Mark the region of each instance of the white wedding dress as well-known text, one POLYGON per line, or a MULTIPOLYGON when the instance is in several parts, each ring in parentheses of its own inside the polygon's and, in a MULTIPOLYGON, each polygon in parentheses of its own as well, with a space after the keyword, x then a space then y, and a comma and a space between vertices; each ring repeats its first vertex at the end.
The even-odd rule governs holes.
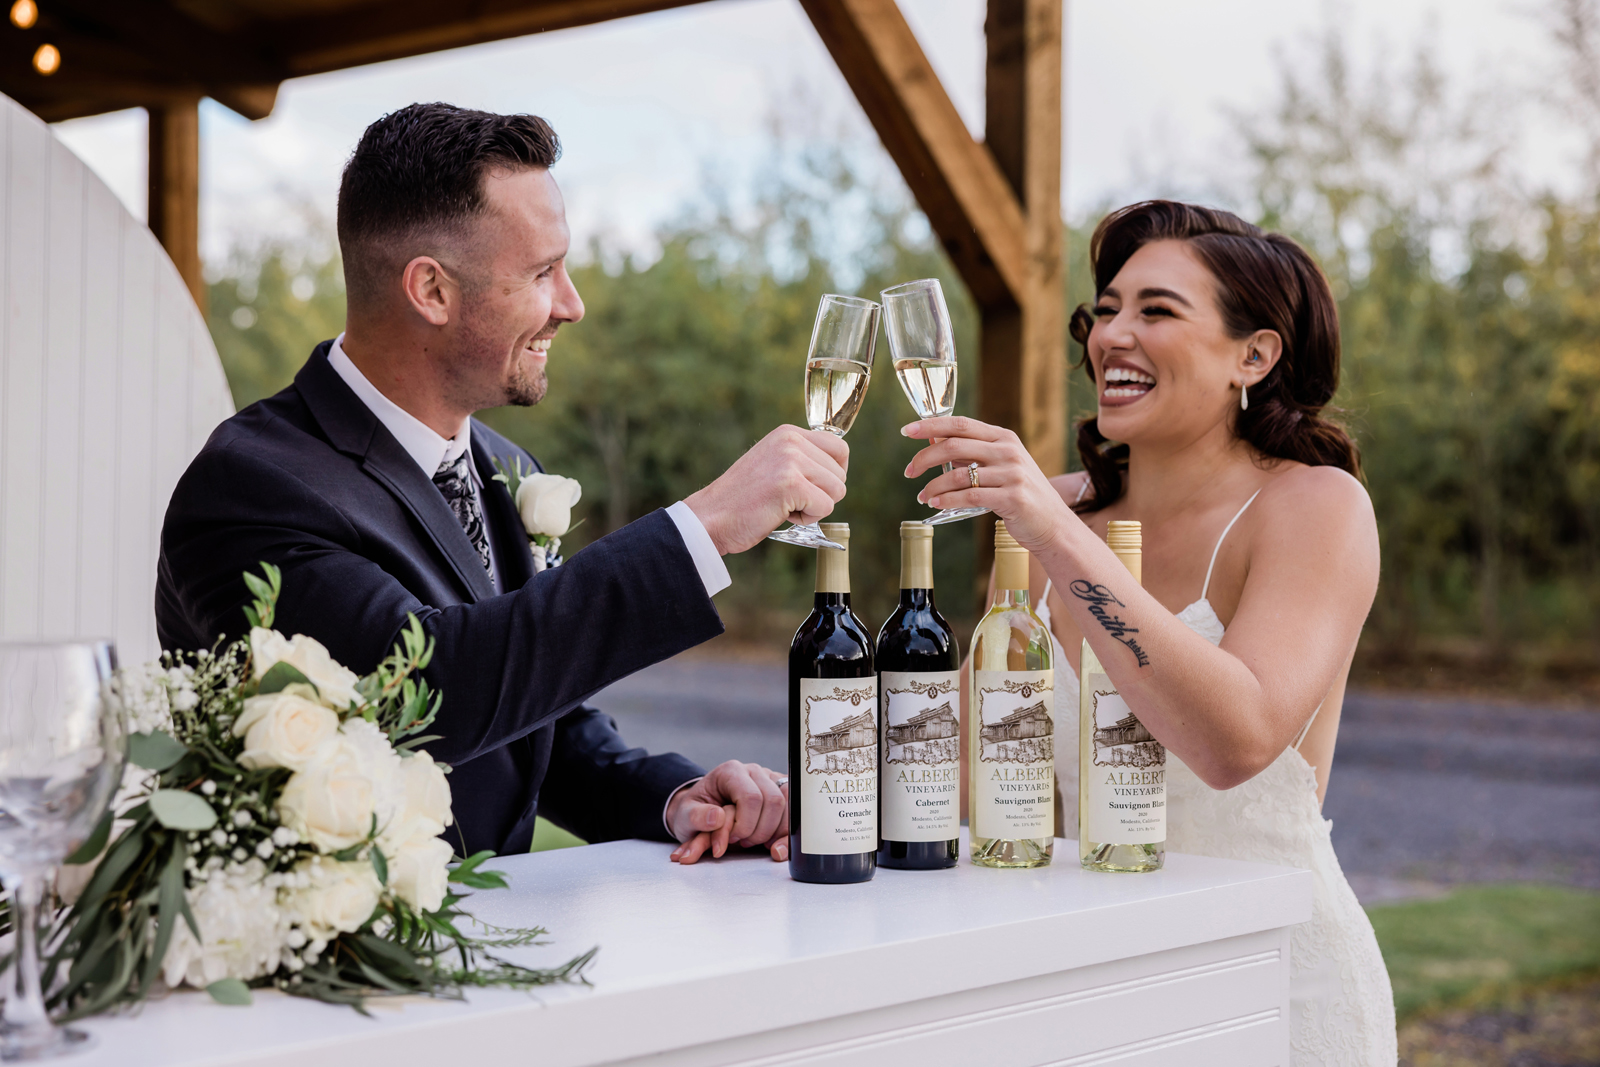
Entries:
MULTIPOLYGON (((1229 790, 1212 790, 1171 751, 1167 756, 1167 850, 1307 869, 1314 875, 1312 918, 1291 930, 1291 1046, 1293 1067, 1394 1067, 1398 1057, 1392 989, 1372 927, 1344 876, 1331 842, 1331 821, 1323 819, 1317 797, 1315 772, 1297 750, 1310 728, 1310 720, 1295 743, 1252 779, 1229 790)), ((1077 834, 1079 681, 1057 646, 1055 737, 1062 834, 1077 834)), ((1199 599, 1176 616, 1212 644, 1220 643, 1225 629, 1206 596, 1218 549, 1236 521, 1255 499, 1253 495, 1219 536, 1199 599)), ((1049 626, 1048 583, 1037 610, 1049 626)))

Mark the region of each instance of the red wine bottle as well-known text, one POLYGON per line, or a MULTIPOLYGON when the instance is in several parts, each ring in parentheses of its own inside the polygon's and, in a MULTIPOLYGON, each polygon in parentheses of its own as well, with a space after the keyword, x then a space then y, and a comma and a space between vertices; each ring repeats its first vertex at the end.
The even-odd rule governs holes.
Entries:
POLYGON ((875 872, 878 843, 878 733, 877 680, 872 639, 851 609, 848 564, 849 526, 842 523, 823 523, 823 533, 846 549, 819 548, 814 609, 796 633, 790 649, 789 689, 790 873, 798 881, 836 884, 869 881, 875 872))
POLYGON ((877 863, 888 868, 927 870, 954 867, 959 853, 960 789, 960 649, 952 629, 933 603, 932 546, 934 527, 918 520, 901 523, 901 602, 881 628, 876 645, 881 694, 880 839, 877 863))

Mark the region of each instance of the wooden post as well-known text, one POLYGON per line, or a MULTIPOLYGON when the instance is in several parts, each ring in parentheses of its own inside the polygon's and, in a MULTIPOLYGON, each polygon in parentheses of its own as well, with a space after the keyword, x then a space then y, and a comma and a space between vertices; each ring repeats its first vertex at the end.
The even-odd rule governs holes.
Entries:
POLYGON ((1065 471, 1066 445, 1065 303, 1061 213, 1061 148, 1062 0, 989 0, 985 29, 987 45, 986 144, 1025 211, 1026 272, 1020 299, 982 306, 982 384, 980 418, 1015 429, 1045 473, 1052 475, 1065 471))
POLYGON ((199 249, 199 170, 200 162, 199 97, 190 97, 149 105, 148 225, 176 265, 203 315, 207 309, 207 297, 199 249))
MULTIPOLYGON (((985 142, 1024 211, 1026 267, 1020 299, 981 304, 981 375, 979 418, 1015 430, 1047 476, 1065 471, 1067 398, 1064 271, 1060 212, 1062 0, 989 0, 985 28, 987 48, 985 142)), ((980 605, 987 587, 993 549, 992 518, 984 516, 977 534, 975 575, 980 605)))

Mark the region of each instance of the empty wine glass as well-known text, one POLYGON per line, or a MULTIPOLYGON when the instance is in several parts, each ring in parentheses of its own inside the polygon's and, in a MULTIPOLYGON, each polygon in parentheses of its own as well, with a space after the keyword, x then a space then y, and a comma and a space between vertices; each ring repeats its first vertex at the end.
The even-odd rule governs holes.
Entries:
POLYGON ((109 804, 123 769, 127 745, 121 708, 111 691, 116 651, 108 641, 0 644, 0 878, 11 895, 13 928, 15 932, 14 989, 0 1016, 0 1059, 36 1060, 86 1048, 91 1038, 80 1031, 56 1027, 47 1015, 40 987, 37 935, 39 905, 50 871, 86 839, 109 804))
MULTIPOLYGON (((871 300, 828 293, 821 299, 806 359, 805 382, 805 405, 808 424, 812 430, 826 430, 842 438, 848 432, 860 409, 870 380, 881 309, 879 304, 871 300)), ((827 547, 841 550, 845 547, 828 539, 816 523, 794 525, 767 535, 771 539, 810 548, 827 547)))
MULTIPOLYGON (((949 415, 954 410, 957 384, 957 364, 949 311, 938 279, 920 279, 881 291, 891 355, 898 380, 919 419, 949 415)), ((977 507, 943 509, 923 521, 932 526, 983 515, 990 509, 977 507)), ((949 473, 955 466, 947 461, 943 469, 949 473)))

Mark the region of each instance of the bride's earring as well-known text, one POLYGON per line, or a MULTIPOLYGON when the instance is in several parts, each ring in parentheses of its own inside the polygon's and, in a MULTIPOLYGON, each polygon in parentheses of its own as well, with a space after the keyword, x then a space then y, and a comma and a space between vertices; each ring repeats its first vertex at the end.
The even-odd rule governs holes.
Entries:
POLYGON ((1247 385, 1241 383, 1241 411, 1247 411, 1249 406, 1248 397, 1247 385))

